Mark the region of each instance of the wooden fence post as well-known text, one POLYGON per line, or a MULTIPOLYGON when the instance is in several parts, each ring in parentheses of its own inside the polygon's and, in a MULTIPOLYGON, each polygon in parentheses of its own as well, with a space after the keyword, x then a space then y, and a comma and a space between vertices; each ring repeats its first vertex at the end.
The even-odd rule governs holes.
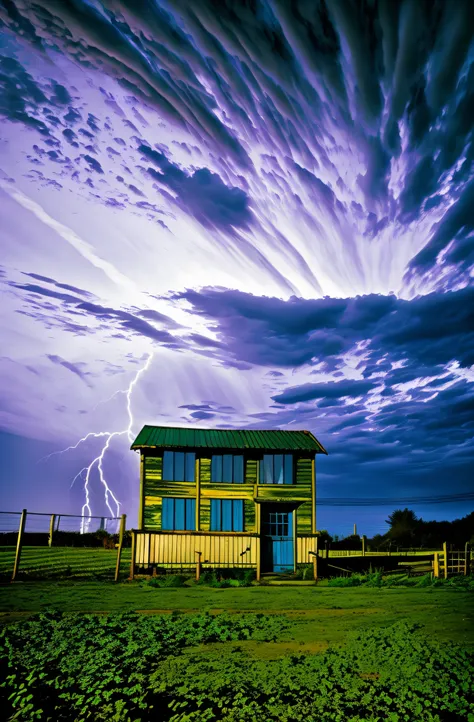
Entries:
POLYGON ((366 535, 363 535, 362 538, 362 556, 365 557, 366 551, 366 535))
POLYGON ((196 561, 196 581, 199 581, 201 570, 201 556, 202 552, 198 551, 195 551, 196 561))
POLYGON ((131 530, 131 560, 130 577, 128 577, 132 580, 134 579, 135 567, 135 563, 136 541, 136 534, 135 530, 131 530))
POLYGON ((448 577, 448 557, 447 546, 447 542, 444 542, 443 545, 444 565, 444 578, 447 579, 448 577))
POLYGON ((317 570, 318 572, 317 565, 317 553, 315 552, 309 552, 309 555, 313 557, 313 574, 314 580, 316 583, 318 578, 317 575, 317 570))
POLYGON ((119 543, 117 552, 117 556, 115 573, 115 577, 114 581, 117 582, 119 577, 121 557, 122 552, 123 542, 126 525, 126 516, 124 513, 121 517, 119 535, 119 543))
POLYGON ((14 568, 12 576, 12 581, 15 581, 18 571, 20 562, 24 531, 25 527, 27 514, 27 510, 23 508, 21 515, 19 528, 17 542, 16 553, 15 557, 14 568))
POLYGON ((56 516, 55 514, 52 514, 50 520, 50 525, 48 542, 48 546, 52 548, 53 542, 53 538, 54 528, 56 516))
POLYGON ((433 575, 435 578, 439 578, 439 553, 435 551, 433 561, 433 575))
POLYGON ((469 569, 470 563, 469 565, 470 560, 469 547, 469 542, 465 542, 465 549, 464 558, 465 556, 464 574, 466 577, 469 573, 469 569))

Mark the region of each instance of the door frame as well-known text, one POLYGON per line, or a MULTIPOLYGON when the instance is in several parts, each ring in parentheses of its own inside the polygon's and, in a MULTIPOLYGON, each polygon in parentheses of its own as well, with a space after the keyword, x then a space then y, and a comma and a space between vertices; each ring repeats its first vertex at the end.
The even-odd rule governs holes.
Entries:
MULTIPOLYGON (((259 499, 255 498, 254 500, 258 506, 257 515, 258 523, 258 527, 257 531, 260 538, 259 565, 259 572, 265 565, 264 557, 266 545, 264 540, 266 536, 262 532, 262 516, 264 516, 264 508, 268 506, 271 507, 285 507, 288 512, 292 511, 292 530, 293 552, 293 572, 296 573, 297 563, 297 509, 304 502, 300 501, 265 499, 259 499)), ((275 572, 277 574, 284 572, 275 572)))

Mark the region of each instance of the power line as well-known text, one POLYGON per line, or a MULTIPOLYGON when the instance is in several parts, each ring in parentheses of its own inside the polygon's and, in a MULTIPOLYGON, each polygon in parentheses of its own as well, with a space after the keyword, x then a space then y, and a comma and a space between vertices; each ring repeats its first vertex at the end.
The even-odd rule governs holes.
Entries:
POLYGON ((320 506, 391 506, 397 504, 408 504, 412 505, 421 504, 440 504, 470 501, 474 501, 474 492, 465 492, 467 493, 421 497, 374 498, 364 497, 351 498, 345 497, 335 498, 323 497, 317 497, 317 504, 320 506))

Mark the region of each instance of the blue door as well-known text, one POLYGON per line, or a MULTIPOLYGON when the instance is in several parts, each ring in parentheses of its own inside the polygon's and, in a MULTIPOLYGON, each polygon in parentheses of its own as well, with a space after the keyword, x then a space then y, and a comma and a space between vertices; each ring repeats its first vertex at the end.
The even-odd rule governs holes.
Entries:
POLYGON ((267 571, 280 572, 292 571, 294 567, 293 511, 284 510, 275 505, 270 508, 266 509, 262 515, 262 532, 263 538, 262 550, 263 554, 262 563, 263 570, 267 571))

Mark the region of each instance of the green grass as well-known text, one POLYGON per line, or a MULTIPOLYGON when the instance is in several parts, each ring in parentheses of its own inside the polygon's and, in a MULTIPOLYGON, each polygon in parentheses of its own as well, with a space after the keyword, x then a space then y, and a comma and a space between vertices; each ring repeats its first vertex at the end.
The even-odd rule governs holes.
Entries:
MULTIPOLYGON (((19 572, 19 579, 26 578, 60 578, 65 576, 86 579, 95 576, 106 578, 113 578, 117 556, 116 549, 65 547, 30 547, 26 546, 22 549, 19 572)), ((10 579, 12 574, 15 556, 15 547, 0 547, 0 579, 10 579)), ((129 572, 131 557, 131 549, 127 548, 122 550, 121 565, 121 574, 125 576, 129 572)))
POLYGON ((291 621, 290 637, 271 647, 263 645, 259 653, 270 654, 284 652, 296 646, 308 650, 324 647, 331 643, 343 641, 349 631, 384 626, 399 621, 423 624, 429 637, 442 641, 474 645, 474 595, 468 592, 445 588, 330 588, 323 583, 309 587, 234 587, 219 589, 196 586, 177 588, 152 588, 137 581, 118 583, 92 581, 17 582, 0 587, 0 621, 9 622, 51 608, 66 612, 110 612, 139 611, 145 613, 156 613, 177 610, 185 612, 209 611, 285 613, 291 621))

